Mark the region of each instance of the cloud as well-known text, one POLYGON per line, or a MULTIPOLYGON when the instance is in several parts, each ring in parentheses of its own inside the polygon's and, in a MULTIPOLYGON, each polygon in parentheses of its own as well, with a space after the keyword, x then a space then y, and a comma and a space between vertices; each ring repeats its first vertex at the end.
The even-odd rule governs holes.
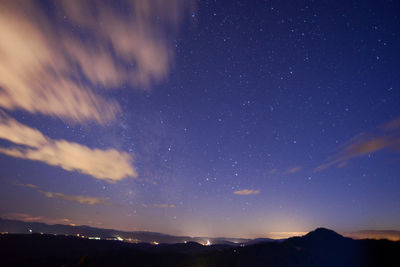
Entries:
POLYGON ((303 168, 299 166, 298 166, 296 167, 295 167, 288 169, 286 173, 291 174, 293 174, 298 172, 303 168))
POLYGON ((73 195, 69 195, 61 193, 55 192, 48 192, 39 190, 40 194, 41 192, 45 197, 50 198, 54 198, 75 202, 82 204, 95 205, 101 205, 110 206, 114 204, 110 202, 109 198, 104 198, 85 196, 73 195))
POLYGON ((52 29, 45 17, 34 5, 35 1, 16 6, 10 1, 1 1, 0 6, 0 31, 2 35, 0 42, 0 107, 11 111, 18 110, 24 110, 30 113, 39 113, 81 122, 90 119, 103 123, 108 120, 113 119, 119 110, 119 106, 115 101, 107 100, 99 94, 92 91, 88 85, 82 82, 82 79, 73 79, 68 77, 75 76, 76 70, 69 67, 66 55, 62 49, 56 31, 52 29))
POLYGON ((108 206, 115 205, 108 199, 110 198, 104 198, 87 196, 73 195, 69 195, 61 193, 55 192, 49 192, 41 190, 39 186, 32 184, 23 184, 15 181, 14 185, 18 186, 31 188, 36 189, 36 191, 42 194, 46 197, 49 198, 53 198, 62 199, 68 201, 76 202, 81 204, 96 205, 103 205, 108 206))
POLYGON ((390 137, 374 137, 370 139, 364 138, 362 137, 358 139, 360 140, 356 140, 355 143, 349 145, 345 150, 346 150, 346 154, 350 157, 354 157, 361 156, 367 154, 373 153, 375 152, 391 146, 394 145, 400 141, 400 140, 394 139, 390 137))
POLYGON ((55 218, 49 218, 41 216, 36 216, 24 213, 9 213, 5 214, 2 214, 2 218, 3 217, 10 220, 21 220, 27 222, 42 222, 50 224, 69 223, 71 222, 70 219, 66 218, 59 218, 53 219, 55 218))
POLYGON ((260 192, 260 190, 253 190, 247 189, 244 189, 240 190, 234 191, 234 194, 239 195, 250 195, 259 194, 260 192))
POLYGON ((37 189, 39 189, 39 186, 32 184, 24 184, 17 182, 12 183, 17 186, 24 187, 32 188, 37 189))
POLYGON ((387 123, 383 126, 383 129, 387 131, 398 130, 399 127, 400 129, 400 117, 397 118, 387 123))
POLYGON ((356 239, 386 239, 394 241, 400 241, 400 231, 392 230, 364 230, 360 231, 343 233, 344 236, 350 237, 356 239))
POLYGON ((106 1, 79 1, 67 0, 55 2, 50 16, 39 1, 30 1, 22 3, 19 1, 5 0, 0 2, 0 31, 2 35, 0 39, 0 107, 9 111, 22 110, 35 114, 41 114, 58 117, 64 120, 81 123, 90 120, 103 124, 113 119, 121 110, 118 103, 106 96, 107 89, 120 88, 125 85, 140 87, 148 87, 163 80, 168 73, 173 60, 173 50, 166 34, 175 32, 185 13, 193 7, 193 1, 179 0, 151 0, 145 1, 139 0, 123 1, 119 10, 106 1))
POLYGON ((54 140, 45 136, 39 131, 22 124, 18 122, 4 113, 0 113, 0 138, 7 140, 20 146, 9 147, 9 148, 0 147, 0 153, 19 158, 33 160, 42 162, 52 166, 57 166, 69 171, 75 171, 92 176, 97 179, 105 180, 109 182, 113 182, 121 180, 127 177, 137 177, 137 173, 132 165, 132 156, 127 153, 118 151, 114 149, 102 149, 90 148, 86 146, 64 140, 54 140))
POLYGON ((153 204, 154 207, 161 208, 175 208, 175 205, 173 204, 153 204))
POLYGON ((275 169, 270 169, 272 170, 268 171, 268 174, 273 174, 277 173, 278 169, 277 168, 273 168, 275 169))
POLYGON ((379 131, 375 134, 368 134, 362 133, 351 139, 347 142, 343 146, 339 148, 339 152, 320 165, 316 167, 314 171, 316 172, 324 170, 330 167, 335 166, 340 168, 346 166, 350 160, 359 157, 363 156, 383 150, 388 149, 395 151, 400 151, 400 118, 398 118, 386 124, 381 128, 385 131, 379 131))
POLYGON ((8 214, 4 214, 3 216, 8 219, 21 220, 30 222, 34 222, 43 220, 43 217, 39 216, 33 216, 28 214, 22 213, 10 213, 8 214))

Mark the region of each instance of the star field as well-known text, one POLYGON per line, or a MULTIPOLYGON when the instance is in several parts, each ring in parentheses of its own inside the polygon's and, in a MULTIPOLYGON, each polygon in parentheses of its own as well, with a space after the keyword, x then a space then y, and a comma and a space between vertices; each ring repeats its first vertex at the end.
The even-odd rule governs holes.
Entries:
POLYGON ((10 42, 25 43, 0 27, 5 37, 0 43, 0 59, 7 58, 0 66, 0 216, 27 220, 87 225, 128 230, 147 230, 173 234, 248 237, 268 236, 274 232, 303 232, 322 226, 345 232, 369 229, 400 229, 399 162, 400 141, 399 4, 395 1, 200 1, 193 3, 174 1, 168 14, 160 7, 142 7, 139 1, 95 2, 91 5, 77 5, 77 10, 49 1, 35 1, 33 7, 21 9, 4 0, 0 6, 10 7, 9 17, 14 30, 23 36, 31 28, 19 26, 15 21, 29 14, 23 21, 34 30, 35 43, 11 47, 10 42), (17 58, 18 53, 41 51, 36 58, 29 61, 17 58), (30 77, 26 84, 7 78, 8 73, 17 73, 14 77, 30 77), (9 97, 11 90, 21 85, 18 97, 9 97), (45 66, 32 75, 27 69, 34 66, 45 66), (21 101, 22 96, 31 97, 33 104, 21 101), (68 97, 64 88, 77 88, 68 97), (49 83, 53 89, 44 89, 49 83))

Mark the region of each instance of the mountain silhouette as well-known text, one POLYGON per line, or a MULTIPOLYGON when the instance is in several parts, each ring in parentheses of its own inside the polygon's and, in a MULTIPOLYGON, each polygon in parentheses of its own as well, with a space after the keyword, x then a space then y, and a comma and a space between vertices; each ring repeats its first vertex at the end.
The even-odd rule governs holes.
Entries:
POLYGON ((311 239, 318 240, 322 238, 327 240, 331 240, 344 238, 343 236, 339 234, 332 230, 325 228, 319 227, 321 228, 314 229, 316 230, 310 232, 303 237, 305 239, 311 239))
POLYGON ((400 242, 384 240, 355 240, 344 237, 334 231, 323 228, 319 228, 301 237, 294 237, 278 242, 258 242, 248 245, 241 243, 234 245, 221 244, 205 246, 195 242, 153 245, 149 243, 141 243, 135 244, 117 241, 99 240, 91 240, 75 236, 36 234, 0 234, 0 266, 74 266, 83 262, 88 266, 227 266, 344 266, 400 266, 398 255, 400 255, 400 242))
POLYGON ((300 237, 294 237, 290 238, 286 241, 291 242, 292 242, 299 245, 308 246, 320 246, 324 243, 324 246, 330 245, 328 246, 333 246, 345 243, 351 240, 350 238, 344 237, 341 235, 332 230, 324 228, 318 228, 313 231, 310 232, 304 236, 300 237))
POLYGON ((130 231, 132 232, 109 229, 98 228, 82 225, 84 226, 75 226, 59 224, 51 225, 39 222, 27 222, 18 220, 0 219, 0 232, 4 232, 26 234, 30 233, 30 229, 34 233, 41 233, 63 235, 83 235, 87 237, 99 237, 102 239, 113 239, 119 237, 125 240, 131 239, 130 240, 135 243, 141 242, 152 243, 152 242, 173 244, 178 243, 190 242, 190 241, 204 244, 208 240, 213 244, 235 245, 239 243, 245 243, 251 241, 251 239, 222 237, 215 238, 209 237, 200 237, 176 236, 154 232, 146 231, 130 231))

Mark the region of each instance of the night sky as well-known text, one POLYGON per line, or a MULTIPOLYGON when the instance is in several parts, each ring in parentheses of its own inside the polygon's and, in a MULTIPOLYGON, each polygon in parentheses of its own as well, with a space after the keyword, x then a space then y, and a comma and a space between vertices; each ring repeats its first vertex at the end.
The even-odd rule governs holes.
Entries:
POLYGON ((322 226, 341 232, 364 230, 400 230, 400 4, 396 1, 162 1, 0 1, 0 217, 35 221, 131 230, 146 230, 181 235, 252 237, 282 237, 322 226))

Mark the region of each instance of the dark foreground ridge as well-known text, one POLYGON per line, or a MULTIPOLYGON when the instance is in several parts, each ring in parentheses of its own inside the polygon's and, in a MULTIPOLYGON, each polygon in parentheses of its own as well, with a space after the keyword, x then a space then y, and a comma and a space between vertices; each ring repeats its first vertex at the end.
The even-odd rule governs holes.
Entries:
POLYGON ((104 240, 90 240, 73 236, 37 234, 3 234, 0 238, 0 266, 7 266, 400 266, 400 243, 386 240, 355 240, 344 237, 328 229, 319 228, 302 237, 295 237, 279 242, 264 242, 251 245, 218 245, 204 246, 195 242, 188 242, 184 244, 165 244, 153 245, 145 243, 133 244, 124 242, 104 240))
MULTIPOLYGON (((27 222, 18 220, 0 219, 0 232, 17 233, 21 234, 36 233, 42 233, 60 235, 64 235, 83 236, 87 238, 94 237, 107 240, 124 240, 125 242, 138 243, 153 243, 153 242, 170 244, 183 243, 192 241, 197 243, 206 244, 208 240, 213 244, 234 244, 251 242, 256 243, 266 240, 263 239, 257 240, 238 238, 231 238, 221 237, 217 238, 203 237, 175 236, 155 232, 141 231, 134 231, 130 232, 111 229, 98 228, 87 226, 75 226, 60 224, 51 225, 39 222, 27 222)), ((280 241, 276 240, 270 239, 270 241, 280 241)))

